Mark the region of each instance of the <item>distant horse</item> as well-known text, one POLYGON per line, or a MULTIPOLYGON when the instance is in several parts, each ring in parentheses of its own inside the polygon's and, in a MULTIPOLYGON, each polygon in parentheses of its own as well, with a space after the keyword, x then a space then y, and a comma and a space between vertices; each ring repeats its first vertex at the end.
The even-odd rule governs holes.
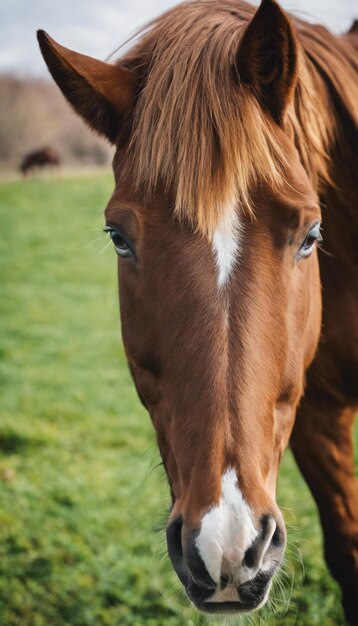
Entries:
POLYGON ((140 398, 151 414, 170 487, 172 506, 167 528, 168 552, 191 601, 204 612, 236 612, 253 610, 265 604, 273 576, 282 562, 286 538, 283 518, 276 501, 276 480, 281 457, 290 439, 296 460, 317 502, 325 538, 325 555, 332 573, 341 585, 347 620, 358 625, 358 502, 353 460, 352 428, 357 398, 357 216, 357 66, 352 34, 335 38, 325 28, 289 18, 274 0, 263 0, 258 10, 240 0, 201 0, 178 5, 151 23, 117 64, 108 64, 68 50, 39 30, 38 38, 46 64, 65 96, 87 123, 118 147, 114 159, 115 189, 106 210, 106 227, 118 256, 122 331, 127 358, 140 398), (327 254, 317 251, 323 230, 327 254), (321 326, 321 282, 323 289, 323 322, 321 326))
POLYGON ((38 150, 31 152, 25 155, 20 165, 20 170, 23 174, 25 176, 32 171, 38 168, 51 167, 58 167, 61 161, 60 154, 55 149, 51 148, 43 148, 38 150))

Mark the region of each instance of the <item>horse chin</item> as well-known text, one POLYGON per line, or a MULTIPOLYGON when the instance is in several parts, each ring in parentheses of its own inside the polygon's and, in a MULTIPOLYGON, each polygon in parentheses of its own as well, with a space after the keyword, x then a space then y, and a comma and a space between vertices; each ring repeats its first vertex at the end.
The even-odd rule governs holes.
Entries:
POLYGON ((198 589, 197 585, 192 583, 186 588, 186 592, 190 600, 197 609, 204 613, 215 614, 231 614, 250 613, 262 608, 267 602, 272 584, 272 577, 267 583, 265 590, 254 597, 245 600, 245 595, 240 596, 240 589, 233 585, 229 585, 223 589, 211 590, 211 595, 203 599, 202 589, 198 589))

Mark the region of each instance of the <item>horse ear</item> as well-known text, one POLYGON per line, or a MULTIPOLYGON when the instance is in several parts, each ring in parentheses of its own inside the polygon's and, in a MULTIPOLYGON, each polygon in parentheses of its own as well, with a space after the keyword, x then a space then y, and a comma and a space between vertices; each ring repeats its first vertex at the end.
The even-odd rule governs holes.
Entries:
POLYGON ((297 72, 297 43, 288 17, 274 0, 262 0, 261 4, 256 13, 248 25, 241 39, 237 56, 237 69, 241 80, 249 84, 254 90, 260 102, 269 109, 272 116, 278 123, 282 122, 288 104, 293 94, 297 72))
POLYGON ((62 46, 52 39, 46 32, 39 30, 37 34, 38 40, 42 54, 52 76, 64 95, 79 115, 94 129, 100 134, 106 136, 112 143, 116 142, 123 116, 130 108, 133 101, 135 89, 135 82, 133 74, 119 65, 106 63, 68 49, 62 46))

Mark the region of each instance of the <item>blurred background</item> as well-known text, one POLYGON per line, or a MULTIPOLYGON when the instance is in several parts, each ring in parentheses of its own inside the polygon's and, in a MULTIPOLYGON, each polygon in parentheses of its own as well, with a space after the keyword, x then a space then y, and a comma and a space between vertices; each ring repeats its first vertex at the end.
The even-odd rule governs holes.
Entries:
MULTIPOLYGON (((215 626, 223 622, 193 612, 169 564, 163 531, 169 503, 168 489, 149 417, 139 403, 127 367, 120 337, 115 253, 103 231, 103 210, 113 189, 110 146, 89 132, 73 113, 49 77, 35 39, 35 29, 44 28, 60 43, 103 60, 142 25, 175 3, 168 0, 26 0, 0 0, 0 489, 0 626, 215 626), (24 156, 47 146, 53 150, 48 169, 25 168, 24 156), (26 176, 19 172, 21 162, 26 176)), ((288 450, 280 471, 278 500, 283 509, 288 528, 287 558, 280 576, 275 583, 269 606, 253 616, 228 620, 233 626, 344 626, 339 591, 323 562, 321 533, 315 506, 288 450)), ((346 30, 355 16, 354 3, 346 0, 282 0, 281 4, 305 19, 322 22, 337 33, 346 30)))

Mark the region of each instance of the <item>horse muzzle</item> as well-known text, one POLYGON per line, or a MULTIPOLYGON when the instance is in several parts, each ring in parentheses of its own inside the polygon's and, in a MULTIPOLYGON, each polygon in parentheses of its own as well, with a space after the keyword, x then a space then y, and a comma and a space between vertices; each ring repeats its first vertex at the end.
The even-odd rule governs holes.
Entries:
POLYGON ((226 536, 223 540, 222 528, 206 527, 202 520, 201 527, 193 531, 187 528, 182 517, 178 517, 169 523, 167 530, 167 538, 168 552, 173 566, 186 591, 189 598, 199 610, 210 613, 228 613, 249 612, 261 607, 267 600, 273 576, 282 561, 286 536, 282 519, 276 519, 271 513, 261 517, 253 538, 252 529, 243 528, 239 523, 237 527, 226 527, 226 536))

